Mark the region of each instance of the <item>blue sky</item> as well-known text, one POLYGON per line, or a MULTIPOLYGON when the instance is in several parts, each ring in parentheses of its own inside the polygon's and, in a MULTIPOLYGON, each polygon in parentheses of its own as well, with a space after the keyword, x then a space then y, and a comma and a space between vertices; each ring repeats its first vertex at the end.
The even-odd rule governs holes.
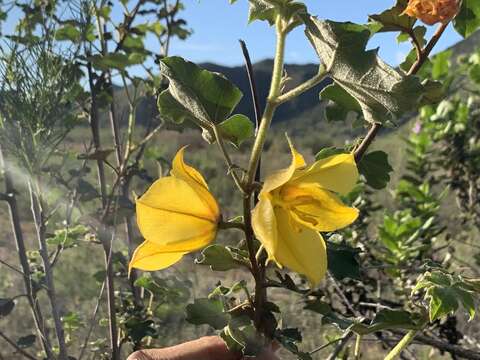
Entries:
MULTIPOLYGON (((214 62, 227 65, 240 65, 243 60, 237 39, 245 40, 254 61, 272 57, 274 50, 274 30, 265 22, 255 22, 247 25, 248 0, 238 0, 236 4, 230 6, 227 0, 185 0, 186 9, 183 15, 195 33, 186 42, 174 41, 171 51, 171 55, 179 55, 196 62, 214 62)), ((350 21, 362 23, 366 22, 368 14, 376 13, 393 5, 396 0, 306 0, 309 11, 320 18, 326 18, 338 21, 350 21)), ((289 36, 286 53, 286 60, 290 63, 310 63, 319 61, 300 28, 289 36)), ((398 45, 394 34, 382 34, 374 37, 368 47, 380 47, 380 54, 384 60, 393 65, 397 65, 410 50, 409 44, 398 45)), ((452 45, 461 39, 450 26, 442 39, 436 47, 436 51, 442 50, 452 45)), ((430 27, 430 34, 436 27, 430 27)))
MULTIPOLYGON (((239 65, 243 63, 243 59, 237 39, 245 40, 250 51, 253 62, 273 57, 275 38, 274 29, 268 26, 269 23, 257 21, 251 24, 247 24, 248 0, 237 0, 237 4, 229 5, 229 0, 184 0, 186 8, 182 14, 194 34, 185 41, 175 40, 172 45, 170 55, 179 55, 197 63, 206 62, 213 62, 224 65, 239 65)), ((377 13, 394 5, 395 0, 304 0, 310 12, 318 17, 340 21, 351 21, 359 23, 367 23, 368 15, 377 13)), ((286 52, 286 62, 291 63, 317 63, 318 59, 303 33, 303 29, 299 27, 288 37, 286 52)), ((369 43, 370 48, 380 47, 380 56, 391 65, 398 65, 410 50, 410 43, 396 44, 396 34, 388 34, 377 34, 369 43)), ((462 39, 450 26, 434 50, 439 52, 462 39)), ((4 27, 6 33, 12 31, 20 15, 18 11, 9 12, 9 17, 4 27)), ((118 20, 122 19, 121 6, 115 1, 114 17, 118 20)), ((434 26, 429 28, 429 35, 435 30, 434 26)), ((147 45, 147 47, 158 46, 156 42, 147 45)))

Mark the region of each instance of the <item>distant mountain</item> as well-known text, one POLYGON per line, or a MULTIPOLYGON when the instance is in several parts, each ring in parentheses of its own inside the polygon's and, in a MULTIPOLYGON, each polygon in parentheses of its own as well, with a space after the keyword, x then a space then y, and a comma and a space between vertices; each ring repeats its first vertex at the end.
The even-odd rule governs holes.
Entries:
MULTIPOLYGON (((314 88, 308 91, 300 97, 279 107, 276 113, 275 120, 277 123, 299 119, 305 120, 307 118, 310 125, 314 120, 317 124, 323 117, 323 106, 319 100, 319 91, 330 82, 328 79, 314 88)), ((254 114, 247 75, 244 66, 229 67, 210 63, 204 63, 199 65, 210 71, 218 72, 223 74, 231 81, 240 88, 244 95, 235 112, 245 114, 253 121, 254 119, 254 114)), ((264 107, 270 84, 270 78, 273 65, 273 60, 264 60, 253 65, 257 87, 258 94, 261 102, 261 107, 264 107)), ((286 84, 286 90, 294 87, 315 75, 318 70, 318 64, 308 64, 304 65, 286 65, 286 73, 289 79, 286 84)), ((471 36, 467 39, 460 42, 451 47, 454 63, 461 55, 470 54, 476 49, 480 48, 480 31, 471 36)), ((155 99, 145 99, 139 108, 137 117, 140 124, 145 119, 157 114, 155 99)))

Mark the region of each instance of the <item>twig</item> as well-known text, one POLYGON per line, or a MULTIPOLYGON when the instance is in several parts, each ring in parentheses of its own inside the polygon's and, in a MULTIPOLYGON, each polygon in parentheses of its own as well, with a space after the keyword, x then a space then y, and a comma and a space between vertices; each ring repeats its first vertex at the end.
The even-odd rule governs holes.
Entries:
POLYGON ((240 179, 235 171, 235 167, 233 163, 232 162, 224 143, 221 135, 218 128, 214 123, 212 127, 216 141, 221 152, 228 166, 228 171, 231 175, 235 183, 239 190, 243 193, 245 193, 245 190, 240 179))
MULTIPOLYGON (((102 242, 105 258, 106 273, 107 303, 109 323, 111 356, 112 360, 119 360, 118 337, 118 331, 116 323, 116 319, 114 285, 114 278, 113 267, 111 261, 111 244, 102 235, 102 242)), ((101 149, 101 145, 99 133, 99 129, 97 95, 97 88, 93 80, 94 76, 91 63, 88 63, 87 68, 91 94, 90 124, 95 152, 101 149)), ((104 164, 102 160, 97 160, 98 179, 103 210, 106 215, 108 212, 109 202, 107 192, 107 184, 105 176, 104 164)), ((105 225, 101 224, 101 232, 105 234, 106 230, 105 225)), ((112 189, 116 188, 113 185, 112 189)))
POLYGON ((96 324, 96 317, 98 313, 100 306, 101 300, 103 296, 104 291, 106 282, 106 280, 104 280, 101 287, 100 292, 97 298, 97 302, 93 313, 89 328, 83 344, 79 355, 78 360, 82 359, 84 355, 90 339, 90 337, 96 324))
POLYGON ((52 268, 50 262, 46 239, 46 230, 44 218, 44 205, 40 194, 42 193, 40 188, 37 184, 33 185, 30 180, 28 183, 31 205, 31 209, 39 245, 39 251, 44 267, 45 280, 47 287, 47 293, 50 303, 52 311, 52 316, 54 321, 55 331, 57 336, 59 351, 59 359, 64 360, 68 358, 64 331, 61 319, 59 306, 57 300, 52 268))
POLYGON ((0 145, 0 169, 3 173, 6 193, 10 194, 8 204, 11 226, 20 263, 22 270, 25 289, 32 314, 37 332, 41 340, 42 348, 47 356, 47 358, 53 358, 52 346, 48 337, 48 331, 45 326, 41 309, 37 300, 36 292, 33 289, 28 258, 23 233, 21 226, 21 222, 16 199, 16 192, 10 170, 4 157, 1 144, 0 145))
POLYGON ((339 354, 347 344, 354 334, 352 331, 347 331, 341 339, 340 343, 337 345, 335 349, 332 353, 327 359, 328 360, 335 360, 339 354))
POLYGON ((326 348, 343 340, 344 337, 343 336, 339 338, 338 338, 328 342, 328 343, 322 345, 318 347, 313 350, 310 351, 309 354, 312 355, 326 348))
MULTIPOLYGON (((255 135, 257 135, 261 124, 262 112, 259 100, 257 88, 252 64, 250 55, 246 44, 243 40, 239 40, 245 62, 245 65, 249 82, 253 105, 255 116, 255 135)), ((260 167, 261 169, 261 156, 258 162, 256 171, 255 176, 255 182, 260 182, 261 176, 260 167)), ((257 203, 258 191, 256 191, 254 197, 254 203, 257 203)))
POLYGON ((4 333, 0 331, 0 337, 13 347, 18 353, 31 360, 36 360, 36 358, 31 355, 27 352, 18 346, 14 341, 7 337, 4 333))
POLYGON ((354 316, 359 317, 361 317, 361 314, 355 310, 353 306, 347 298, 341 289, 339 285, 333 276, 329 273, 329 277, 333 285, 335 290, 342 300, 344 304, 354 316))
POLYGON ((2 264, 11 270, 23 276, 24 276, 23 272, 19 269, 18 269, 15 267, 0 259, 0 264, 2 264))

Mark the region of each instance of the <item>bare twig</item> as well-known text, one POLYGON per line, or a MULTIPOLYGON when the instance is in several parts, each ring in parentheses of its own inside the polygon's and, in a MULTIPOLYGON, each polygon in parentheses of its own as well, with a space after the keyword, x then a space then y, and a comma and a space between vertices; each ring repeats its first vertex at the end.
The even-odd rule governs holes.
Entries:
MULTIPOLYGON (((255 117, 255 133, 257 136, 260 125, 262 116, 262 112, 260 104, 259 99, 254 73, 253 67, 248 49, 245 42, 243 40, 239 40, 244 58, 247 75, 249 82, 253 105, 255 117)), ((260 167, 261 169, 261 157, 259 159, 255 176, 255 182, 260 182, 261 176, 260 167)), ((258 191, 256 191, 254 195, 254 203, 257 203, 258 191)))
POLYGON ((336 359, 338 355, 348 343, 353 336, 355 334, 351 331, 347 331, 343 336, 341 339, 340 343, 336 346, 335 350, 330 355, 327 359, 328 360, 334 360, 336 359))
POLYGON ((54 281, 53 277, 53 273, 50 262, 46 239, 46 229, 44 217, 44 204, 41 195, 41 190, 37 184, 33 185, 31 181, 28 182, 30 197, 32 214, 36 231, 37 238, 39 243, 39 251, 44 267, 45 280, 47 287, 47 293, 50 303, 52 311, 52 316, 54 321, 55 331, 57 336, 59 351, 59 360, 68 360, 67 350, 65 340, 65 335, 60 315, 60 311, 57 299, 54 281))
POLYGON ((0 264, 2 264, 11 270, 23 276, 24 276, 23 272, 19 269, 18 269, 15 267, 0 259, 0 264))
POLYGON ((94 328, 97 322, 96 319, 100 307, 101 299, 102 299, 105 288, 106 280, 103 281, 97 300, 89 327, 79 355, 78 360, 81 360, 83 357, 87 348, 88 344, 89 341, 94 328))
POLYGON ((42 348, 45 352, 48 358, 53 358, 53 352, 48 335, 48 331, 45 326, 41 309, 37 300, 37 296, 32 284, 30 267, 27 255, 27 251, 21 226, 21 222, 16 199, 16 192, 11 174, 10 169, 5 160, 1 145, 0 143, 0 170, 4 173, 5 191, 9 198, 8 205, 11 225, 19 260, 22 270, 25 289, 32 314, 37 332, 41 340, 42 348))

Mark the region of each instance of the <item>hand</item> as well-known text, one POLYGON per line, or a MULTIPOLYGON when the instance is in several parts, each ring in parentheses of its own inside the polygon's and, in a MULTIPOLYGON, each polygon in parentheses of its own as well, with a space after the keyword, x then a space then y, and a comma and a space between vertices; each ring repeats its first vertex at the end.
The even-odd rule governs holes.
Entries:
MULTIPOLYGON (((222 339, 216 336, 211 336, 209 337, 205 337, 168 348, 160 349, 153 349, 137 351, 129 356, 127 360, 240 360, 241 356, 229 351, 222 339)), ((254 359, 261 360, 280 360, 275 354, 275 349, 273 345, 272 348, 267 349, 254 359)))

